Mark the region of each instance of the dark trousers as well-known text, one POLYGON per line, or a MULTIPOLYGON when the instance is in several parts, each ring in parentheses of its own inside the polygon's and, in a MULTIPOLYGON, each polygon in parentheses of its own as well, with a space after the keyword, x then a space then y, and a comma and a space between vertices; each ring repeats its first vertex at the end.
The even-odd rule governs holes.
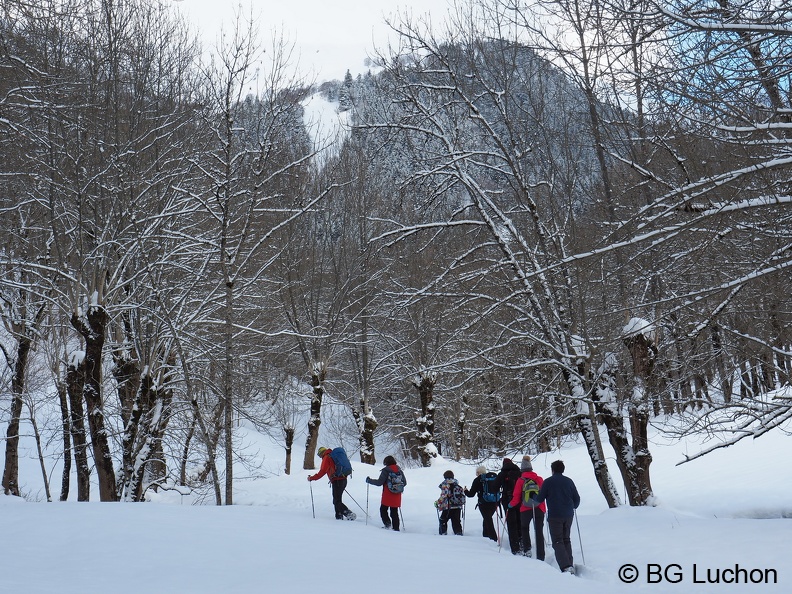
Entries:
POLYGON ((542 562, 545 558, 545 544, 543 531, 545 514, 540 508, 535 507, 520 512, 522 543, 523 551, 526 552, 532 550, 532 545, 530 533, 530 525, 533 520, 536 540, 534 557, 542 562))
POLYGON ((483 524, 483 537, 489 538, 492 540, 497 541, 498 537, 493 518, 498 506, 498 502, 478 502, 478 508, 482 516, 483 524))
POLYGON ((340 479, 331 481, 332 497, 335 514, 336 519, 342 519, 349 511, 348 507, 342 502, 342 497, 347 485, 347 478, 340 479))
POLYGON ((461 522, 461 508, 450 508, 441 512, 439 519, 439 534, 443 535, 447 534, 447 526, 450 519, 453 531, 455 535, 463 535, 463 532, 461 522))
POLYGON ((551 516, 548 520, 549 528, 552 544, 557 562, 559 567, 562 571, 568 567, 573 566, 573 560, 571 542, 570 536, 573 517, 557 518, 551 516))
POLYGON ((387 528, 391 528, 395 531, 400 531, 399 508, 395 507, 389 507, 381 504, 380 509, 380 514, 383 524, 387 528))
POLYGON ((510 549, 513 554, 519 554, 521 551, 521 545, 520 513, 518 507, 510 508, 506 505, 505 512, 505 517, 508 534, 510 549))

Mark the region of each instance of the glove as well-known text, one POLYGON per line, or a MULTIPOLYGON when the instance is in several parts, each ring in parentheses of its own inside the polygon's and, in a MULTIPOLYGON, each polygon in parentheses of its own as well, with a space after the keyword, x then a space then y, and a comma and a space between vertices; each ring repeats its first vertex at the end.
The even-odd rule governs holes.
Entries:
POLYGON ((307 479, 310 483, 313 479, 312 476, 308 476, 307 479))
POLYGON ((365 481, 367 484, 371 484, 371 480, 370 477, 366 477, 365 481))

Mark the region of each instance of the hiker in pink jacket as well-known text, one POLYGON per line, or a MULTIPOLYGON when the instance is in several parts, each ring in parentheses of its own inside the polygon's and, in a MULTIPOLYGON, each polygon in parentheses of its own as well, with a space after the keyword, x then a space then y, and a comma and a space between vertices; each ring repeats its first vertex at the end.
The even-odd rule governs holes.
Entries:
POLYGON ((528 557, 532 557, 532 546, 530 534, 530 524, 533 519, 536 541, 536 560, 545 561, 545 547, 543 529, 546 507, 544 503, 539 504, 531 503, 530 498, 532 491, 535 496, 543 482, 542 478, 533 471, 530 455, 522 458, 521 467, 522 474, 516 482, 509 508, 517 507, 519 504, 522 544, 522 554, 528 557))

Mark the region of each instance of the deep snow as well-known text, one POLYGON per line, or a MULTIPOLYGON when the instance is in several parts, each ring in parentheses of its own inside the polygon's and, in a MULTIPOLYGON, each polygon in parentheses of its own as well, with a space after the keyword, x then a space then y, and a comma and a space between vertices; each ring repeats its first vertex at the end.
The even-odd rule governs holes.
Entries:
MULTIPOLYGON (((404 592, 493 591, 511 592, 516 588, 533 591, 628 592, 787 592, 792 582, 792 562, 789 557, 792 532, 791 471, 783 453, 789 449, 789 437, 777 432, 754 441, 746 441, 677 467, 685 453, 694 453, 701 444, 654 437, 652 475, 657 507, 608 509, 598 491, 584 449, 573 444, 559 452, 534 456, 534 470, 547 477, 551 460, 562 457, 583 498, 572 540, 577 564, 585 566, 578 578, 559 573, 549 544, 546 562, 516 557, 481 536, 481 521, 472 499, 467 506, 464 537, 437 535, 435 501, 444 469, 452 469, 462 484, 470 485, 476 466, 438 459, 432 468, 406 468, 409 483, 403 500, 404 533, 383 530, 377 513, 381 488, 367 487, 364 476, 376 476, 379 468, 356 463, 345 502, 359 515, 356 522, 334 520, 327 481, 306 482, 309 471, 299 469, 266 478, 243 478, 244 469, 238 469, 234 506, 193 505, 193 496, 170 491, 154 495, 151 504, 35 503, 0 496, 3 536, 0 553, 4 568, 0 593, 166 592, 170 593, 341 592, 391 591, 394 583, 404 592), (737 575, 763 579, 763 584, 722 584, 736 567, 756 572, 737 575), (626 585, 619 581, 618 569, 629 562, 639 570, 637 582, 626 585), (646 567, 669 567, 666 582, 646 567), (719 570, 721 583, 699 583, 713 578, 719 570), (367 525, 363 509, 368 507, 371 514, 367 525)), ((279 473, 284 451, 268 437, 240 429, 249 451, 263 457, 262 474, 279 473)), ((23 460, 23 477, 34 477, 35 459, 23 460)), ((492 469, 500 467, 500 459, 487 462, 492 469)), ((33 480, 25 488, 34 497, 33 480)))

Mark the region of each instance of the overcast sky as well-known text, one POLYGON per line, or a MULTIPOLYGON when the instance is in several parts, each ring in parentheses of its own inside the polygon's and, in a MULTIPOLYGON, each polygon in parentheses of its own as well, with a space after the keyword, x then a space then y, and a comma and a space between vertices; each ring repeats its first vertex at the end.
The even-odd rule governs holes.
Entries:
POLYGON ((315 75, 317 80, 342 79, 348 68, 354 75, 367 71, 365 60, 375 46, 384 48, 389 38, 389 31, 384 22, 385 17, 404 10, 411 11, 415 16, 431 13, 433 22, 442 20, 451 0, 170 0, 182 10, 201 32, 206 45, 215 45, 221 25, 230 30, 235 9, 241 4, 244 14, 248 14, 252 5, 253 15, 259 15, 259 27, 265 46, 273 29, 283 33, 295 46, 300 58, 300 72, 307 75, 315 75))

